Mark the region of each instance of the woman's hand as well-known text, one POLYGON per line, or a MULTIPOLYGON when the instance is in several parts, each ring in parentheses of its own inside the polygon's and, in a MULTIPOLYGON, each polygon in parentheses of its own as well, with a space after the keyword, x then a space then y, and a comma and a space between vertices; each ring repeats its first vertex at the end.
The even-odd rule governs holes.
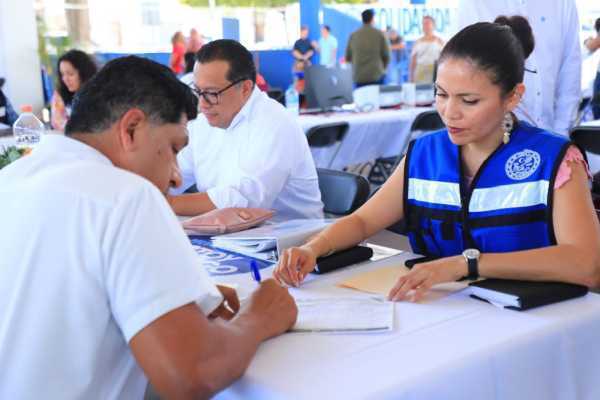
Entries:
POLYGON ((298 287, 308 273, 315 269, 316 261, 316 255, 310 246, 302 246, 300 247, 294 247, 287 249, 283 252, 280 260, 273 273, 273 277, 281 284, 286 284, 298 287))
POLYGON ((388 299, 393 301, 408 300, 416 302, 422 299, 428 290, 434 285, 446 282, 454 282, 468 274, 466 259, 461 255, 444 258, 429 262, 417 264, 412 268, 408 274, 400 277, 388 295, 388 299))

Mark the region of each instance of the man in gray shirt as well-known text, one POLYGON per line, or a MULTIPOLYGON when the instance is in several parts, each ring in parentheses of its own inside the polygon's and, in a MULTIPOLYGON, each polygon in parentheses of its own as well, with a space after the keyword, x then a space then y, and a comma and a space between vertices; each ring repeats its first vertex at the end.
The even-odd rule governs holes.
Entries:
POLYGON ((363 26, 359 29, 351 34, 346 50, 345 57, 346 61, 352 63, 353 67, 353 79, 357 87, 372 84, 382 84, 384 78, 386 69, 390 59, 390 50, 388 41, 383 33, 379 30, 373 27, 373 21, 374 13, 373 9, 368 9, 362 12, 362 16, 363 26))

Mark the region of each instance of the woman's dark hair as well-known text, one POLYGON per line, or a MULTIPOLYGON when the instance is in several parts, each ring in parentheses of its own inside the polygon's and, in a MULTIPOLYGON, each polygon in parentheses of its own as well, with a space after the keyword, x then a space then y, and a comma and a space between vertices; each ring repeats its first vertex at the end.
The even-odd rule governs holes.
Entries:
POLYGON ((509 26, 522 44, 524 52, 524 58, 527 59, 534 49, 535 45, 535 41, 532 29, 526 17, 518 15, 510 16, 510 17, 502 15, 497 17, 494 22, 503 25, 509 26))
POLYGON ((256 81, 256 68, 254 63, 252 54, 241 44, 235 40, 225 39, 220 39, 207 43, 200 49, 196 55, 196 61, 203 64, 218 60, 227 62, 229 66, 226 77, 231 82, 241 79, 246 79, 251 80, 254 84, 256 81))
POLYGON ((169 68, 148 59, 135 56, 128 56, 115 59, 108 63, 78 91, 73 100, 72 111, 65 128, 65 134, 82 133, 90 134, 99 133, 108 129, 128 111, 133 108, 141 109, 148 117, 151 122, 157 125, 180 122, 184 113, 189 121, 195 119, 197 115, 197 100, 190 88, 179 80, 169 68))
POLYGON ((184 55, 185 68, 184 71, 185 74, 192 72, 194 67, 196 54, 193 52, 186 52, 184 55))
POLYGON ((599 34, 600 32, 600 18, 597 18, 595 22, 595 29, 599 34))
POLYGON ((82 51, 74 49, 65 53, 58 59, 57 66, 58 81, 57 84, 58 90, 57 90, 63 101, 66 105, 70 105, 73 99, 75 92, 70 92, 64 83, 60 71, 60 64, 64 61, 69 62, 79 74, 81 85, 82 85, 92 77, 97 71, 97 67, 95 62, 89 55, 82 51))
POLYGON ((524 68, 524 53, 523 46, 519 39, 508 26, 495 23, 479 22, 464 28, 448 41, 442 51, 438 64, 442 64, 446 59, 453 58, 467 60, 489 74, 492 82, 500 87, 504 96, 514 89, 517 84, 523 82, 524 68))

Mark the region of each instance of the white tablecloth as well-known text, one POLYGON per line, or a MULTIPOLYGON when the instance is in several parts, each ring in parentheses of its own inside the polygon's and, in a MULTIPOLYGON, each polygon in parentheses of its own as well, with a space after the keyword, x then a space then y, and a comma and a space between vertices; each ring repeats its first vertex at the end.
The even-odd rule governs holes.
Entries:
MULTIPOLYGON (((395 330, 389 333, 332 335, 312 333, 288 333, 262 344, 244 376, 216 397, 222 399, 443 399, 536 399, 545 400, 600 399, 600 385, 596 379, 600 368, 600 347, 597 343, 600 330, 600 296, 593 293, 581 298, 523 312, 504 310, 470 298, 463 291, 428 304, 395 303, 395 330)), ((406 253, 390 259, 363 265, 318 277, 300 288, 305 294, 335 296, 361 293, 332 286, 337 282, 360 271, 403 262, 410 254, 406 253)), ((248 275, 221 281, 237 281, 242 291, 253 286, 248 275)))
MULTIPOLYGON (((331 168, 336 169, 341 169, 346 166, 366 162, 381 157, 395 156, 401 153, 408 143, 411 124, 419 113, 433 109, 428 107, 380 110, 367 113, 355 113, 347 112, 313 115, 299 115, 299 122, 306 133, 311 127, 321 124, 343 121, 349 122, 349 129, 331 168)), ((317 167, 327 168, 335 152, 336 146, 326 148, 315 148, 311 149, 317 167)))

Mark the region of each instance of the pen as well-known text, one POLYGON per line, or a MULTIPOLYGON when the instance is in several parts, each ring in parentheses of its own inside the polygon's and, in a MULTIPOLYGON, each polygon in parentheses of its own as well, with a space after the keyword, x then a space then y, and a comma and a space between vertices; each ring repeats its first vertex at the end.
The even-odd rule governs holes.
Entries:
POLYGON ((261 282, 261 278, 258 266, 256 261, 255 260, 251 260, 250 265, 251 270, 253 277, 253 278, 255 281, 260 283, 261 282))

